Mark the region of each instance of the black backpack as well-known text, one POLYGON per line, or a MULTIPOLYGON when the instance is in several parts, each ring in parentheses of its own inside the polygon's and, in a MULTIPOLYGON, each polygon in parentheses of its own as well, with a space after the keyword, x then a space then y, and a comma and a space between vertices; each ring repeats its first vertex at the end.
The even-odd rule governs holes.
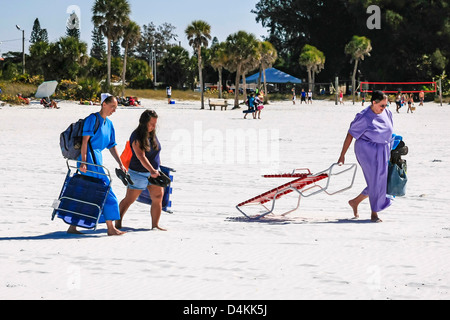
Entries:
MULTIPOLYGON (((81 153, 81 149, 83 136, 83 130, 84 124, 87 118, 81 119, 76 122, 71 124, 67 129, 60 134, 60 146, 62 154, 66 159, 77 160, 81 153)), ((94 135, 96 134, 100 126, 100 120, 98 114, 94 114, 96 115, 96 121, 94 129, 94 135)), ((95 165, 96 161, 94 154, 91 144, 89 140, 89 145, 93 158, 95 165)))

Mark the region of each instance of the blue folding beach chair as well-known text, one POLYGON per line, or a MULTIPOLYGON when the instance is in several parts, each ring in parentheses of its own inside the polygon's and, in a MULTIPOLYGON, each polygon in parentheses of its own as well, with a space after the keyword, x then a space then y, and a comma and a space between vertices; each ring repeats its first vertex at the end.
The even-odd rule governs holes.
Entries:
MULTIPOLYGON (((173 213, 169 208, 173 207, 170 198, 173 190, 171 186, 171 185, 173 181, 173 176, 170 172, 176 172, 176 170, 166 167, 162 166, 161 165, 160 170, 170 178, 171 182, 164 190, 164 194, 162 204, 163 208, 163 212, 164 211, 168 213, 173 213)), ((138 202, 150 205, 152 204, 151 198, 148 189, 145 189, 140 195, 138 199, 137 200, 138 202)))
POLYGON ((76 165, 78 163, 84 163, 80 161, 67 160, 68 172, 62 188, 61 193, 57 201, 53 204, 54 210, 52 216, 52 221, 56 216, 65 222, 65 223, 83 228, 96 230, 108 195, 111 188, 111 176, 107 168, 99 165, 88 164, 92 166, 102 167, 106 173, 104 174, 92 171, 87 171, 94 174, 107 176, 109 178, 108 182, 99 178, 86 175, 80 174, 76 165), (70 169, 76 169, 75 173, 70 169))

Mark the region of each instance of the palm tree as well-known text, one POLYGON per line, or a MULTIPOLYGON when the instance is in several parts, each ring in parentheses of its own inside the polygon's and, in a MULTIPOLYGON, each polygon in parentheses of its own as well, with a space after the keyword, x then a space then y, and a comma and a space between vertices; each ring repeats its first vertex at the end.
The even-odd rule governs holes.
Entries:
POLYGON ((212 52, 212 58, 210 63, 213 68, 217 71, 218 71, 219 77, 218 92, 219 90, 219 98, 222 98, 222 75, 223 69, 226 63, 225 44, 224 42, 221 43, 216 45, 211 48, 212 52))
POLYGON ((254 70, 259 66, 260 58, 260 53, 258 45, 260 44, 258 42, 255 38, 256 42, 256 50, 251 54, 246 62, 242 64, 241 74, 243 91, 245 96, 247 89, 246 76, 249 71, 254 70))
POLYGON ((267 86, 265 70, 272 67, 273 63, 277 60, 278 56, 277 51, 271 43, 267 41, 259 42, 260 60, 260 74, 258 82, 258 87, 261 91, 261 74, 264 79, 264 102, 267 103, 267 86))
POLYGON ((138 44, 141 37, 141 33, 140 26, 136 22, 130 21, 124 29, 123 40, 121 44, 125 50, 124 55, 124 59, 122 77, 122 96, 124 96, 125 87, 126 73, 127 60, 128 50, 134 48, 138 44))
POLYGON ((201 109, 204 109, 204 87, 202 71, 203 67, 202 56, 202 47, 208 47, 208 40, 211 40, 211 26, 207 22, 200 20, 193 21, 186 29, 185 33, 189 42, 189 45, 196 51, 198 59, 198 65, 199 77, 201 96, 201 109))
POLYGON ((231 72, 236 72, 235 89, 235 99, 234 108, 239 108, 239 84, 241 75, 244 75, 247 70, 252 66, 254 67, 254 61, 259 59, 258 42, 254 35, 240 30, 239 32, 232 34, 227 38, 225 48, 226 62, 225 68, 231 72))
POLYGON ((108 72, 106 84, 109 89, 111 78, 111 41, 118 41, 122 36, 124 27, 129 21, 128 17, 131 11, 129 2, 126 0, 96 0, 92 10, 93 14, 92 21, 102 34, 107 37, 107 68, 108 72))
POLYGON ((355 87, 357 69, 359 60, 364 60, 365 56, 369 56, 372 49, 371 42, 369 39, 363 36, 358 36, 354 35, 352 39, 345 47, 345 53, 351 56, 351 62, 355 61, 354 71, 352 77, 352 87, 353 105, 355 102, 355 93, 356 85, 355 87))
POLYGON ((315 74, 320 72, 324 68, 325 62, 325 55, 319 50, 315 47, 308 44, 304 46, 300 55, 299 62, 302 66, 306 67, 308 74, 309 89, 312 90, 315 82, 315 74))

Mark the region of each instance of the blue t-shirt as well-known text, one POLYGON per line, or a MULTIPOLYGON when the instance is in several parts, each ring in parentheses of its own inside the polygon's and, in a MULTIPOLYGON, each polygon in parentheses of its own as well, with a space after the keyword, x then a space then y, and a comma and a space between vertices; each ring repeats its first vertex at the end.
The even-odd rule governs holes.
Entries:
POLYGON ((254 108, 255 102, 255 98, 253 97, 249 97, 248 100, 248 107, 250 108, 254 108))
MULTIPOLYGON (((90 140, 92 147, 93 151, 95 155, 96 164, 101 166, 103 163, 102 151, 106 149, 111 149, 117 145, 115 135, 115 130, 112 121, 107 118, 105 119, 102 118, 99 113, 95 113, 97 114, 92 114, 85 120, 83 128, 83 136, 91 136, 90 140), (96 133, 94 134, 97 119, 100 119, 100 124, 96 133)), ((88 170, 96 172, 104 173, 104 171, 101 167, 93 166, 88 165, 88 170)), ((88 146, 87 153, 87 159, 86 159, 88 163, 94 163, 90 148, 88 146)), ((107 180, 104 175, 97 176, 96 174, 90 173, 85 174, 95 176, 102 179, 106 181, 107 180)), ((78 160, 81 160, 81 155, 80 155, 78 160)), ((78 162, 78 167, 80 164, 78 162)))
MULTIPOLYGON (((155 170, 159 170, 160 166, 160 160, 161 144, 156 136, 156 140, 158 145, 158 150, 153 149, 150 139, 149 138, 150 147, 150 151, 145 151, 145 155, 155 170)), ((132 147, 132 157, 130 162, 129 169, 139 172, 148 172, 148 170, 142 165, 140 161, 137 157, 132 147)), ((133 145, 134 141, 138 139, 137 130, 136 130, 131 134, 130 141, 130 145, 133 145)))

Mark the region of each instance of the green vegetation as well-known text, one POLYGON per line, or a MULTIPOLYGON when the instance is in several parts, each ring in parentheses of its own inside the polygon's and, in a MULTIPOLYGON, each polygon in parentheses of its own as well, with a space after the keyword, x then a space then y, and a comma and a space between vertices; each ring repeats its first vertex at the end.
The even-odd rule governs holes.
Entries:
MULTIPOLYGON (((31 45, 26 58, 26 73, 22 75, 22 52, 6 52, 0 64, 0 81, 4 100, 15 102, 18 92, 27 97, 33 96, 36 86, 45 80, 57 80, 59 84, 55 97, 61 99, 96 100, 101 92, 109 92, 118 95, 165 99, 165 87, 172 86, 177 99, 199 99, 203 109, 205 98, 218 96, 233 99, 236 107, 242 97, 227 93, 234 84, 242 81, 245 93, 246 87, 245 79, 248 74, 259 72, 261 76, 257 87, 267 92, 267 85, 263 83, 265 70, 271 66, 303 79, 307 78, 310 88, 314 89, 314 83, 333 83, 336 76, 347 82, 352 81, 352 88, 357 87, 357 81, 442 81, 444 96, 450 96, 450 81, 448 77, 450 70, 450 6, 446 0, 426 1, 419 0, 403 1, 380 0, 375 2, 381 9, 381 29, 372 30, 366 26, 369 15, 365 12, 371 2, 367 0, 336 0, 330 1, 308 0, 260 0, 253 11, 257 22, 267 28, 269 35, 262 41, 242 30, 230 35, 221 43, 213 35, 214 27, 201 20, 195 20, 186 27, 183 34, 193 49, 191 53, 173 42, 179 36, 174 33, 175 27, 168 22, 157 26, 151 22, 141 26, 130 20, 131 8, 128 0, 96 0, 92 7, 92 48, 88 54, 87 44, 79 40, 79 20, 75 13, 70 16, 71 26, 66 26, 66 35, 50 43, 47 31, 36 18, 30 38, 31 45), (206 83, 222 85, 220 91, 208 91, 206 83)), ((270 96, 284 99, 284 92, 270 96)))

